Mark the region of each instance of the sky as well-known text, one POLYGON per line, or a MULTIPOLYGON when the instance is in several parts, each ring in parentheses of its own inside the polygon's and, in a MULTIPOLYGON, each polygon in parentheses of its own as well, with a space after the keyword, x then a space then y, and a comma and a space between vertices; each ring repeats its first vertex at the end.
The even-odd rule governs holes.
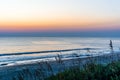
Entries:
POLYGON ((37 33, 46 33, 46 31, 49 35, 49 32, 58 33, 63 35, 67 33, 64 32, 72 33, 71 34, 75 32, 80 32, 84 33, 89 32, 97 32, 95 31, 104 32, 106 31, 111 32, 112 29, 114 33, 115 31, 116 33, 116 29, 119 33, 120 25, 120 0, 0 0, 0 33, 6 33, 6 34, 10 32, 11 33, 21 33, 24 35, 25 32, 32 33, 32 34, 37 33))

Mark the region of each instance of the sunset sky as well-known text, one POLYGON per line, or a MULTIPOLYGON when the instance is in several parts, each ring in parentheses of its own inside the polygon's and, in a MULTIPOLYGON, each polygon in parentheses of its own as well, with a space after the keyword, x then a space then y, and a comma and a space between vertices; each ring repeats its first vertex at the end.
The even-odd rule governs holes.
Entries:
POLYGON ((73 32, 77 30, 78 31, 85 31, 108 30, 116 30, 120 29, 120 0, 1 0, 0 3, 0 32, 44 32, 55 31, 55 32, 59 31, 64 32, 68 31, 73 32))

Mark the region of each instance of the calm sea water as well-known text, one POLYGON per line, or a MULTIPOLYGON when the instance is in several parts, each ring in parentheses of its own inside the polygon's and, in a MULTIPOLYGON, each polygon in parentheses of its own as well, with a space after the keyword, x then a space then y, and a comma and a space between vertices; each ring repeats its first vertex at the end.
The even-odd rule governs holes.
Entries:
POLYGON ((116 49, 118 48, 119 50, 120 46, 120 38, 88 38, 72 37, 1 37, 0 40, 0 54, 3 53, 9 53, 24 52, 36 51, 55 50, 65 49, 80 48, 99 48, 108 49, 109 47, 109 40, 112 40, 113 42, 114 48, 116 49))
MULTIPOLYGON (((113 42, 114 50, 120 50, 120 38, 89 38, 73 37, 0 37, 0 54, 6 54, 10 53, 9 54, 17 53, 38 51, 55 50, 69 49, 84 48, 96 48, 100 49, 97 51, 96 49, 96 52, 102 51, 103 52, 109 52, 110 50, 109 45, 109 41, 112 40, 113 42)), ((58 53, 41 53, 39 54, 19 55, 3 56, 1 55, 0 58, 1 56, 0 60, 0 64, 7 63, 5 64, 11 63, 15 63, 23 61, 33 60, 44 58, 46 58, 46 56, 52 56, 58 53)), ((79 52, 79 54, 86 53, 85 51, 81 51, 83 52, 79 52)), ((64 54, 67 54, 72 53, 70 52, 66 53, 64 54)))

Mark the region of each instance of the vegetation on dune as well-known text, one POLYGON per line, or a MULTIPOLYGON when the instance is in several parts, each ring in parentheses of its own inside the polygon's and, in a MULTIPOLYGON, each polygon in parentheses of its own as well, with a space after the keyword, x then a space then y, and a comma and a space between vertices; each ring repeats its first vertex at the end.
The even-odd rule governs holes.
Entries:
MULTIPOLYGON (((70 68, 66 69, 63 71, 59 73, 56 74, 55 75, 51 69, 53 68, 50 68, 46 70, 44 70, 45 72, 49 70, 49 72, 51 72, 52 75, 47 77, 46 79, 46 75, 50 75, 48 74, 50 73, 44 73, 42 68, 42 71, 40 68, 33 71, 32 71, 28 69, 22 70, 24 71, 19 71, 17 76, 15 76, 11 79, 14 80, 120 80, 120 61, 118 61, 114 62, 116 61, 112 62, 106 65, 101 64, 97 64, 93 63, 87 64, 82 67, 78 66, 74 66, 70 68)), ((47 65, 49 64, 47 63, 46 63, 47 65)))
POLYGON ((94 63, 88 65, 81 69, 82 68, 76 67, 72 68, 64 71, 65 72, 58 73, 57 75, 53 76, 50 77, 45 80, 120 80, 120 61, 118 62, 113 62, 107 65, 94 64, 94 63))

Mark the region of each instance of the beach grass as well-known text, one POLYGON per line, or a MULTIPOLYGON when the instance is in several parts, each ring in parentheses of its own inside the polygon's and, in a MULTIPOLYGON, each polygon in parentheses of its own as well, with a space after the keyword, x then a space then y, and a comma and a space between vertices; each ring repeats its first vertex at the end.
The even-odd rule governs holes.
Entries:
MULTIPOLYGON (((45 70, 43 70, 44 68, 41 69, 41 68, 35 69, 37 70, 32 71, 28 69, 25 69, 21 71, 18 71, 18 72, 17 76, 15 76, 11 79, 14 80, 120 80, 120 61, 116 61, 112 62, 106 65, 100 64, 91 63, 89 64, 84 65, 84 67, 76 66, 74 66, 64 70, 65 71, 60 72, 56 74, 53 73, 52 69, 49 64, 50 63, 45 62, 47 63, 43 63, 50 66, 47 67, 50 69, 45 70), (48 71, 52 73, 49 73, 52 75, 48 76, 50 74, 48 73, 42 71, 47 71, 50 70, 48 71)), ((42 64, 39 65, 42 66, 43 62, 42 64)))
POLYGON ((49 78, 46 78, 46 80, 120 80, 120 61, 116 61, 118 62, 113 62, 106 65, 99 64, 95 64, 93 63, 89 64, 85 67, 81 69, 80 67, 74 67, 64 71, 65 72, 58 73, 58 74, 54 76, 50 76, 49 78))

